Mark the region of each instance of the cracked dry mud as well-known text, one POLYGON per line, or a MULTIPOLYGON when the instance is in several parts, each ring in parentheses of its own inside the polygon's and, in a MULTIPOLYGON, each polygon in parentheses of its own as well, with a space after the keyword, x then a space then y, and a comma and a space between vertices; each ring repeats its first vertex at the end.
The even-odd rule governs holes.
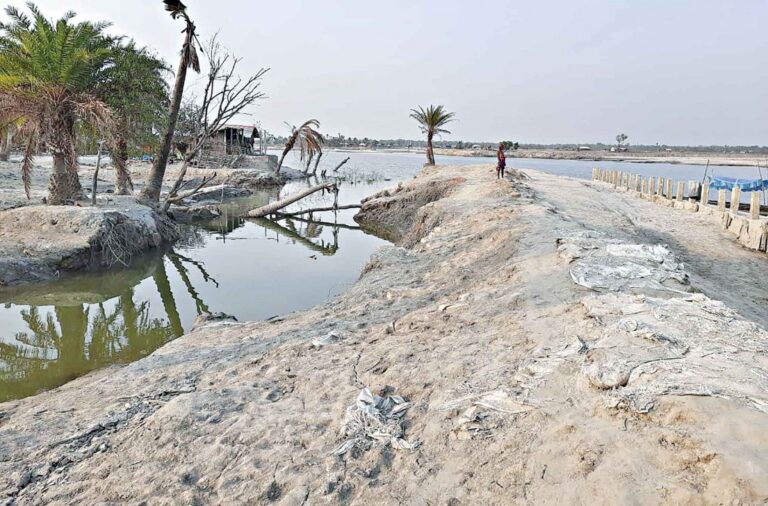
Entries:
POLYGON ((705 503, 751 504, 768 500, 768 372, 764 273, 766 256, 743 249, 706 221, 683 211, 659 207, 591 183, 530 172, 531 180, 497 181, 491 166, 429 168, 413 181, 367 201, 359 217, 363 225, 385 231, 407 247, 387 246, 376 253, 350 290, 322 306, 269 322, 249 323, 217 322, 200 328, 131 365, 100 371, 38 396, 0 406, 0 499, 12 504, 67 503, 196 504, 660 504, 705 503), (375 394, 401 396, 410 403, 403 420, 403 438, 419 445, 410 451, 379 444, 335 456, 346 411, 365 386, 375 394))

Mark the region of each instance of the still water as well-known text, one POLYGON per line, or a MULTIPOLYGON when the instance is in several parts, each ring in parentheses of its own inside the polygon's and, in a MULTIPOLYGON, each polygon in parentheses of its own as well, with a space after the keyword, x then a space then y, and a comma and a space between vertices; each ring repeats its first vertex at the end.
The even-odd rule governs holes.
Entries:
MULTIPOLYGON (((114 363, 126 363, 145 356, 188 330, 196 316, 203 312, 222 312, 236 316, 240 321, 264 319, 307 308, 327 300, 354 283, 371 253, 386 242, 359 229, 352 218, 354 211, 315 215, 313 223, 297 220, 268 221, 237 218, 237 207, 250 210, 313 183, 302 182, 258 193, 236 204, 221 218, 191 229, 189 238, 163 254, 137 259, 126 269, 80 274, 46 284, 0 291, 0 402, 25 397, 57 386, 97 368, 114 363)), ((339 204, 356 203, 368 195, 412 177, 422 168, 424 154, 350 153, 327 152, 320 167, 332 168, 349 155, 352 160, 338 173, 343 176, 339 204)), ((679 174, 680 179, 700 179, 704 167, 646 165, 550 160, 510 159, 510 165, 588 179, 595 165, 655 175, 679 174)), ((490 159, 438 157, 438 164, 461 165, 494 162, 490 159)), ((315 207, 330 204, 329 197, 315 196, 298 205, 315 207)), ((727 168, 729 174, 749 173, 749 169, 727 168)))

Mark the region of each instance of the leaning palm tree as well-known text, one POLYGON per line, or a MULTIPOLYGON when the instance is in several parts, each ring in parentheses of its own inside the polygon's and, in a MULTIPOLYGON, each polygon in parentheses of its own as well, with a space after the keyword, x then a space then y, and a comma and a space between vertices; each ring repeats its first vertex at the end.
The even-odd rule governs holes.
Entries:
POLYGON ((200 73, 200 62, 196 47, 197 42, 196 27, 187 14, 185 5, 180 0, 163 0, 166 11, 170 12, 172 19, 182 18, 186 25, 184 30, 185 38, 182 48, 180 60, 177 72, 168 115, 167 129, 158 154, 148 175, 140 197, 145 201, 158 204, 167 165, 179 115, 188 68, 192 68, 195 73, 200 73))
POLYGON ((34 4, 28 3, 32 18, 9 5, 5 10, 11 22, 0 24, 0 111, 23 119, 22 134, 26 136, 27 146, 22 167, 25 190, 29 198, 32 158, 39 143, 44 143, 51 149, 53 157, 53 169, 49 184, 48 204, 65 204, 81 198, 82 191, 77 172, 77 162, 75 152, 75 131, 78 122, 92 123, 100 130, 108 130, 112 123, 111 112, 105 104, 88 93, 94 69, 104 65, 108 57, 110 40, 102 34, 109 25, 104 23, 72 23, 75 12, 68 12, 56 22, 46 19, 34 4))
POLYGON ((447 112, 442 105, 437 106, 431 105, 425 109, 419 105, 418 110, 412 108, 410 116, 418 122, 422 133, 427 134, 427 155, 428 165, 434 165, 435 161, 433 147, 433 136, 445 133, 449 134, 451 132, 441 127, 443 127, 454 119, 455 114, 451 112, 447 112))
POLYGON ((298 127, 291 126, 291 134, 286 141, 284 149, 276 169, 276 173, 279 174, 284 160, 287 154, 295 148, 300 149, 300 160, 303 161, 316 155, 321 152, 322 145, 325 141, 324 137, 316 130, 320 127, 319 121, 315 119, 310 119, 298 127))

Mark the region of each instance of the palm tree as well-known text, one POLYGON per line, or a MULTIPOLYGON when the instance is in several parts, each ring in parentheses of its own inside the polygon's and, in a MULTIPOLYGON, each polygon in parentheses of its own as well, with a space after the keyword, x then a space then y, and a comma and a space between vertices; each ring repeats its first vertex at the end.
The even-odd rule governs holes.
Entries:
POLYGON ((427 135, 427 165, 434 165, 435 161, 433 147, 433 136, 445 133, 450 134, 450 131, 442 128, 454 119, 455 114, 451 112, 447 112, 442 105, 437 106, 431 105, 425 109, 419 105, 418 110, 412 108, 410 117, 416 120, 419 124, 421 131, 427 135))
POLYGON ((298 147, 300 151, 300 160, 303 161, 309 157, 314 157, 317 153, 321 152, 321 146, 325 141, 324 137, 316 130, 320 127, 319 121, 311 118, 298 127, 292 126, 290 135, 287 140, 275 173, 279 174, 284 160, 287 154, 295 148, 298 147))
POLYGON ((49 184, 48 204, 65 204, 81 198, 82 191, 77 172, 77 162, 75 152, 75 127, 79 121, 90 123, 102 130, 108 130, 112 123, 111 112, 107 106, 88 92, 94 71, 104 65, 109 55, 110 40, 102 34, 108 23, 72 22, 75 12, 68 12, 56 22, 46 19, 33 3, 28 3, 32 19, 10 5, 4 10, 10 19, 10 23, 0 23, 0 111, 23 119, 22 129, 27 141, 27 146, 22 167, 25 189, 29 198, 30 170, 37 145, 42 142, 51 148, 53 159, 53 169, 49 184))
POLYGON ((197 40, 196 33, 196 27, 187 14, 185 5, 178 0, 163 0, 166 11, 170 12, 172 19, 182 18, 186 25, 183 32, 185 36, 173 91, 171 97, 167 129, 158 154, 140 195, 142 199, 153 203, 158 203, 166 170, 182 100, 188 68, 192 68, 195 72, 200 73, 200 62, 196 47, 197 40))
POLYGON ((169 69, 163 61, 153 55, 145 48, 139 48, 132 40, 127 43, 117 40, 113 46, 109 64, 94 77, 95 94, 111 107, 115 117, 115 129, 113 137, 107 141, 115 167, 116 175, 116 194, 127 195, 132 192, 133 184, 126 166, 128 155, 128 143, 145 145, 155 138, 151 130, 153 125, 163 122, 168 106, 168 87, 165 77, 169 69))

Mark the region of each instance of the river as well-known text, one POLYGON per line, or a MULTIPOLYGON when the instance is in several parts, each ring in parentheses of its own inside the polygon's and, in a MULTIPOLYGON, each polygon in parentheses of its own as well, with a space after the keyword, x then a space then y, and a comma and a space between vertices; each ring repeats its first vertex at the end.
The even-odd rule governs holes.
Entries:
MULTIPOLYGON (((296 220, 247 220, 234 217, 233 210, 219 219, 192 229, 190 237, 167 252, 138 259, 127 269, 71 275, 52 283, 0 291, 0 402, 20 398, 54 388, 95 369, 111 364, 133 362, 189 330, 196 316, 203 312, 225 312, 243 321, 264 319, 308 308, 337 295, 355 281, 372 252, 387 242, 356 228, 352 210, 313 216, 321 223, 308 223, 296 220)), ((331 169, 348 156, 352 159, 340 172, 342 178, 339 204, 358 203, 362 198, 415 176, 423 165, 423 153, 355 153, 328 152, 320 166, 331 169)), ((680 165, 521 159, 509 158, 509 165, 588 179, 594 166, 686 179, 701 179, 705 167, 680 165)), ((232 206, 252 208, 296 191, 310 183, 292 183, 280 189, 262 191, 232 206)), ((464 165, 494 162, 490 158, 438 157, 438 164, 464 165)), ((714 168, 715 173, 756 178, 753 168, 714 168)), ((329 203, 329 197, 315 196, 301 206, 329 203)))

